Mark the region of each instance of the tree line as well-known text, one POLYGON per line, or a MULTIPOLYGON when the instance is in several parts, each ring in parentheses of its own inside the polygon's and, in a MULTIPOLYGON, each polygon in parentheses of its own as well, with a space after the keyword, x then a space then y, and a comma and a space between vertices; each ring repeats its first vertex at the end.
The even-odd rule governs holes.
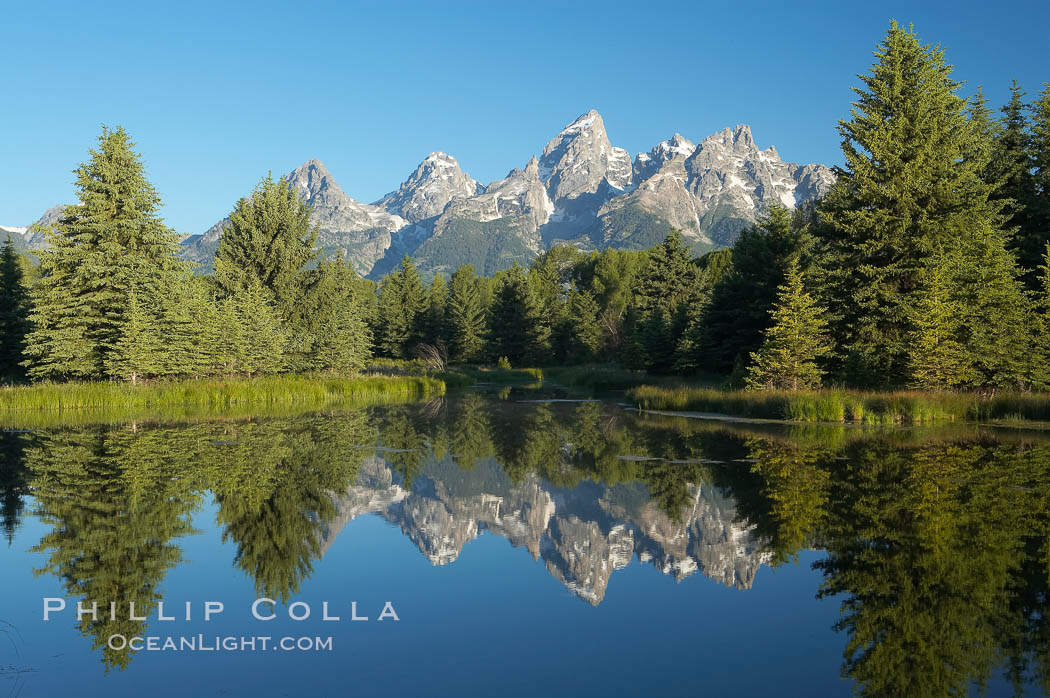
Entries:
POLYGON ((661 374, 721 373, 741 387, 798 389, 831 382, 864 388, 1050 389, 1050 82, 1030 105, 1016 82, 997 117, 980 91, 964 98, 940 47, 924 46, 913 31, 893 23, 875 52, 876 61, 856 91, 849 118, 839 124, 845 163, 827 196, 791 211, 774 204, 732 247, 694 258, 676 230, 653 249, 585 251, 556 245, 526 267, 517 264, 488 278, 468 264, 426 283, 409 257, 377 284, 358 277, 345 259, 320 260, 309 209, 284 183, 267 177, 234 208, 219 244, 213 276, 197 276, 176 255, 177 236, 159 218, 160 203, 124 130, 104 131, 90 161, 76 170, 79 203, 67 208, 36 268, 27 268, 9 246, 0 261, 0 290, 6 302, 0 320, 0 368, 9 379, 122 379, 259 374, 286 371, 357 371, 372 356, 447 362, 531 365, 608 362, 661 374))

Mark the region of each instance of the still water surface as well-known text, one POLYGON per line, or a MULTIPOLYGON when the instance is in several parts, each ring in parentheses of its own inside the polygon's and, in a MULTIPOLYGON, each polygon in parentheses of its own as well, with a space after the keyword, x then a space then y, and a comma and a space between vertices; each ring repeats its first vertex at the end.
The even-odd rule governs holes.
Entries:
POLYGON ((425 403, 290 416, 101 424, 0 432, 0 488, 4 540, 0 545, 0 694, 19 696, 467 696, 842 696, 1044 695, 1050 674, 1050 625, 1047 621, 1050 441, 1037 431, 976 429, 898 430, 742 424, 638 414, 611 401, 543 402, 544 395, 515 389, 497 395, 467 394, 425 403), (113 650, 114 638, 153 638, 158 650, 113 650), (255 649, 222 649, 225 637, 255 639, 255 649), (99 604, 98 618, 76 618, 76 602, 99 604), (42 619, 45 598, 65 599, 66 608, 42 619), (312 649, 273 649, 285 636, 312 649))

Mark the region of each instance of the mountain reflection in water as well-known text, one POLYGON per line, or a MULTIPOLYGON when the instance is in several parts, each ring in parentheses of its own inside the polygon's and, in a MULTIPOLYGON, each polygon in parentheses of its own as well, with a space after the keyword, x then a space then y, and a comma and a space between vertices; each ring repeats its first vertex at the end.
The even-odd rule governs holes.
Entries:
MULTIPOLYGON (((817 550, 815 594, 839 603, 844 674, 862 695, 947 696, 1004 679, 1019 691, 1046 691, 1050 683, 1050 625, 1046 620, 1050 525, 1050 442, 1039 432, 960 428, 936 430, 868 430, 851 427, 748 425, 643 415, 604 402, 516 402, 469 394, 435 402, 286 417, 97 425, 3 433, 0 445, 0 515, 8 542, 17 536, 23 517, 34 516, 46 530, 33 549, 46 562, 39 572, 60 579, 70 600, 120 599, 153 614, 165 576, 184 560, 179 540, 197 531, 193 514, 214 497, 217 529, 236 551, 235 566, 252 581, 258 594, 287 602, 300 591, 350 521, 374 513, 399 529, 434 566, 454 564, 471 541, 488 531, 542 561, 550 575, 581 599, 599 607, 620 570, 636 560, 680 581, 697 574, 742 591, 764 582, 760 567, 793 564, 802 551, 817 550)), ((108 667, 124 669, 135 655, 106 647, 110 634, 142 635, 150 622, 102 618, 77 623, 108 667)))

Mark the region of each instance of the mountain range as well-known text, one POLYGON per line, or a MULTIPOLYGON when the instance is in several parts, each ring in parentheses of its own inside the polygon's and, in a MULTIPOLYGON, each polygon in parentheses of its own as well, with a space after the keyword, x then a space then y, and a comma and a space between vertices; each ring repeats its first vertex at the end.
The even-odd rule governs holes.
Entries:
MULTIPOLYGON (((732 245, 739 233, 775 201, 790 208, 823 195, 835 181, 832 169, 820 164, 799 165, 781 160, 775 148, 757 149, 749 125, 726 128, 695 144, 678 134, 633 157, 611 143, 601 115, 592 109, 565 127, 521 168, 511 169, 505 178, 483 185, 467 174, 453 156, 439 152, 430 153, 397 189, 371 204, 358 202, 344 192, 320 160, 310 159, 282 178, 313 207, 313 221, 320 229, 318 245, 325 255, 344 254, 361 274, 377 279, 397 265, 405 254, 411 255, 424 274, 450 273, 462 263, 471 263, 479 273, 491 274, 516 262, 526 264, 553 244, 570 244, 585 250, 614 248, 643 249, 658 243, 675 227, 696 253, 732 245)), ((202 234, 189 236, 181 242, 182 256, 209 271, 227 219, 222 219, 202 234)), ((19 247, 38 247, 41 241, 24 239, 19 247)), ((45 214, 54 217, 57 207, 45 214)))
POLYGON ((549 574, 577 596, 595 606, 603 600, 612 574, 637 559, 680 581, 698 572, 714 581, 737 589, 750 589, 760 567, 773 559, 750 523, 740 522, 734 501, 705 483, 691 486, 692 501, 673 519, 651 500, 647 487, 638 483, 607 485, 588 482, 570 490, 556 487, 533 474, 514 484, 496 461, 478 461, 470 471, 464 471, 451 460, 428 462, 409 488, 395 469, 378 454, 362 463, 356 483, 332 497, 336 515, 318 531, 318 554, 323 558, 338 536, 354 519, 367 514, 378 515, 401 529, 433 566, 453 563, 468 543, 487 532, 502 537, 544 563, 549 574))

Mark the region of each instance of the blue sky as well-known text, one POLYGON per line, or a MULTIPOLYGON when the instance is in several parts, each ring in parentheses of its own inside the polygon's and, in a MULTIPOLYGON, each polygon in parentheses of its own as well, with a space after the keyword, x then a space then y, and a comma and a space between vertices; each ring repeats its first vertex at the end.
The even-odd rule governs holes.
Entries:
POLYGON ((913 23, 924 42, 943 44, 967 92, 982 83, 994 106, 1001 105, 1015 76, 1033 96, 1050 75, 1050 2, 752 2, 483 2, 450 1, 417 3, 283 2, 220 3, 74 2, 7 3, 1 14, 6 49, 0 67, 0 225, 27 225, 51 205, 73 201, 72 169, 86 157, 103 124, 127 127, 164 202, 167 222, 183 234, 199 233, 216 221, 269 170, 281 175, 313 156, 323 160, 348 195, 368 203, 395 188, 431 150, 449 151, 474 178, 486 183, 523 164, 569 121, 592 107, 602 112, 612 143, 636 153, 679 131, 694 142, 728 125, 750 123, 759 147, 775 145, 783 158, 799 162, 841 162, 835 123, 847 114, 857 73, 866 72, 890 18, 913 23))

